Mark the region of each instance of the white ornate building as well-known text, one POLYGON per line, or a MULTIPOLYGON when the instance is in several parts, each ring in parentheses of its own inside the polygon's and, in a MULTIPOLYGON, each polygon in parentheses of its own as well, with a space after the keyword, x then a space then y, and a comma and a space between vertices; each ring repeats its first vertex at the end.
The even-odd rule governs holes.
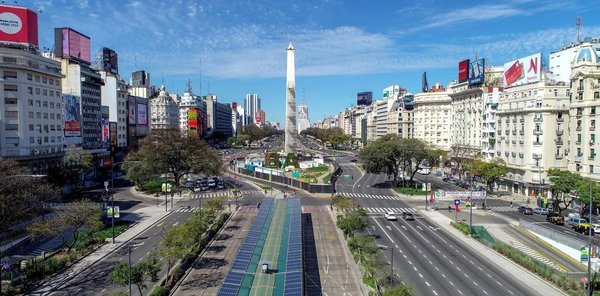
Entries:
POLYGON ((173 99, 165 89, 164 84, 160 89, 159 94, 157 97, 150 99, 150 130, 165 129, 179 129, 179 110, 177 102, 173 99))

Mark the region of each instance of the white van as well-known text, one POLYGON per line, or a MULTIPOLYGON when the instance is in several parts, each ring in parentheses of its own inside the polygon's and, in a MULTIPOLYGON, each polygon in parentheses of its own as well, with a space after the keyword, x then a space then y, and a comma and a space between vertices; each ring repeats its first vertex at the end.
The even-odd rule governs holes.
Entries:
POLYGON ((582 223, 587 223, 587 220, 579 217, 569 217, 566 223, 569 225, 576 225, 582 223))

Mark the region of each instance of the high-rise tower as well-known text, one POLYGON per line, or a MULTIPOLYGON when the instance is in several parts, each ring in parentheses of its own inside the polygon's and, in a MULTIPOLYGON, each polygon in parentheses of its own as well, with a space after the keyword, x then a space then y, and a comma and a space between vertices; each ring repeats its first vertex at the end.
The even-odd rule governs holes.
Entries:
POLYGON ((287 64, 286 87, 286 117, 285 140, 285 147, 284 151, 286 155, 290 153, 296 154, 297 147, 296 138, 297 134, 296 119, 296 104, 295 97, 296 99, 295 84, 295 63, 294 52, 295 50, 291 42, 290 43, 287 49, 287 64))

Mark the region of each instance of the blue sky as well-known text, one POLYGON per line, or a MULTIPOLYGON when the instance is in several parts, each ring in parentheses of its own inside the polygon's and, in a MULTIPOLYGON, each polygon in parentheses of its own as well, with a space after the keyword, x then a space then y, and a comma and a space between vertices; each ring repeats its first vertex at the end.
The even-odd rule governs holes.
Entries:
POLYGON ((174 0, 170 1, 78 0, 36 0, 18 2, 34 10, 40 10, 40 47, 53 47, 53 28, 67 26, 91 37, 93 57, 102 46, 118 51, 121 76, 128 80, 132 71, 143 69, 151 73, 153 85, 164 84, 170 92, 182 93, 191 78, 194 93, 216 93, 221 102, 242 101, 246 93, 259 93, 268 121, 284 121, 286 46, 291 40, 296 48, 296 82, 298 104, 306 97, 311 122, 334 114, 355 103, 357 91, 373 91, 374 99, 381 98, 381 89, 396 83, 416 94, 421 90, 421 73, 426 70, 430 86, 438 81, 444 85, 457 77, 457 63, 465 58, 484 57, 488 65, 499 66, 511 60, 541 51, 545 57, 565 43, 574 41, 576 36, 575 21, 577 16, 583 16, 582 36, 600 37, 600 25, 597 18, 600 8, 594 1, 559 0, 457 1, 430 0, 412 1, 338 1, 334 0, 276 1, 220 1, 174 0))

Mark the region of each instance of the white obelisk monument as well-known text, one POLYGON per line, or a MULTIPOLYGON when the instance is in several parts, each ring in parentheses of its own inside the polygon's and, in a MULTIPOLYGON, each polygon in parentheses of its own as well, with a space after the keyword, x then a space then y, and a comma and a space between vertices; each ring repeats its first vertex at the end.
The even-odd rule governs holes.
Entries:
POLYGON ((294 52, 295 50, 291 42, 290 43, 287 49, 287 64, 286 87, 286 117, 285 140, 285 146, 284 150, 285 156, 292 152, 295 156, 297 149, 296 137, 297 133, 296 110, 296 102, 295 79, 295 61, 294 52))

